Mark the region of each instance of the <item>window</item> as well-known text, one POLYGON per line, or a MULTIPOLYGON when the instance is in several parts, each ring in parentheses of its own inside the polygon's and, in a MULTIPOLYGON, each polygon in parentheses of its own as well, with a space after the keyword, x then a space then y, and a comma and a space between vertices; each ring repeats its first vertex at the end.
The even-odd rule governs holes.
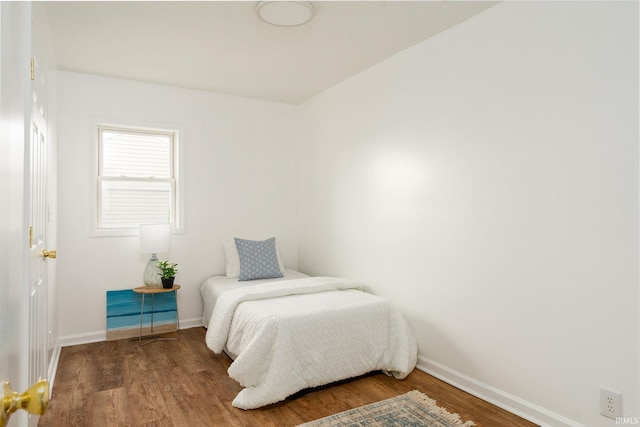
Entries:
POLYGON ((177 131, 161 130, 146 130, 98 125, 97 221, 98 231, 136 229, 140 223, 171 223, 173 227, 177 227, 176 199, 176 147, 177 131))

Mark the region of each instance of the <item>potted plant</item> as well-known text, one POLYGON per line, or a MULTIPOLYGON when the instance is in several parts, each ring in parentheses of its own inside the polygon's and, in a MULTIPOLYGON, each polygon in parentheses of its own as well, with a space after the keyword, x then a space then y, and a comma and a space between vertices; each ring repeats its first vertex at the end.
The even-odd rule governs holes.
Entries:
POLYGON ((157 266, 160 270, 161 279, 163 288, 172 288, 174 282, 175 276, 178 271, 176 268, 177 263, 172 263, 163 260, 158 263, 157 266))

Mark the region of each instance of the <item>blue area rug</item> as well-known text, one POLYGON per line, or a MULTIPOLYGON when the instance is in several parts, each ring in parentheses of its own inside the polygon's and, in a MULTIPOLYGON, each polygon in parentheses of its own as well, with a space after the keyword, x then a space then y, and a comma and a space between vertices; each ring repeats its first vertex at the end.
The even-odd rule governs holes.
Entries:
POLYGON ((353 409, 300 425, 297 427, 391 427, 395 426, 412 427, 469 427, 474 425, 472 421, 462 422, 458 414, 452 414, 444 409, 437 406, 435 401, 422 393, 415 390, 403 395, 353 409))

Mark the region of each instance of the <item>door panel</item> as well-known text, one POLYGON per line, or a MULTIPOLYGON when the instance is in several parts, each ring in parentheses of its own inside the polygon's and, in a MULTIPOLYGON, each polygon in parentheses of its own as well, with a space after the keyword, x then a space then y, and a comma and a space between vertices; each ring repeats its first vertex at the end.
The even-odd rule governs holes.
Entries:
MULTIPOLYGON (((29 372, 28 383, 33 384, 43 379, 47 379, 49 359, 48 354, 48 281, 47 266, 53 257, 45 256, 47 237, 47 166, 48 162, 47 113, 47 90, 46 67, 41 66, 37 43, 32 43, 31 54, 31 135, 29 147, 29 229, 30 264, 29 285, 29 372)), ((37 426, 38 416, 29 415, 29 426, 37 426)))
MULTIPOLYGON (((29 2, 0 2, 0 176, 0 291, 0 380, 9 380, 14 390, 25 390, 28 386, 29 362, 28 268, 29 259, 28 224, 28 156, 30 133, 30 118, 28 112, 30 32, 31 6, 29 2)), ((11 427, 27 426, 27 417, 23 410, 11 417, 11 427)))
MULTIPOLYGON (((9 380, 14 390, 25 390, 39 379, 46 379, 49 361, 48 348, 48 313, 47 264, 49 259, 43 256, 46 242, 47 216, 47 92, 46 67, 39 67, 37 46, 32 46, 32 11, 30 2, 0 2, 0 177, 0 336, 0 380, 9 380), (30 58, 33 54, 35 67, 31 73, 30 58)), ((23 411, 18 411, 11 418, 11 427, 37 426, 38 416, 29 416, 23 411)))
POLYGON ((37 58, 33 59, 35 78, 32 82, 32 116, 30 149, 30 266, 29 313, 30 317, 29 350, 30 357, 29 370, 29 385, 39 380, 46 378, 48 361, 47 336, 48 305, 47 300, 47 277, 46 270, 48 259, 43 256, 45 250, 46 234, 46 167, 47 161, 46 138, 46 124, 44 116, 44 109, 39 103, 39 94, 42 89, 40 71, 37 66, 37 58))

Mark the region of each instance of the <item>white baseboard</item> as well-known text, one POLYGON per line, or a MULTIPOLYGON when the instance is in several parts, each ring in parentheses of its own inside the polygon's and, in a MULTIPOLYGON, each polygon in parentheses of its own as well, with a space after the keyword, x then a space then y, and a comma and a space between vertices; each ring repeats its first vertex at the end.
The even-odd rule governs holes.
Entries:
POLYGON ((56 342, 53 349, 51 357, 49 363, 48 373, 49 391, 51 398, 51 392, 53 388, 54 383, 60 356, 61 348, 59 342, 56 342))
POLYGON ((517 415, 527 420, 544 427, 584 427, 583 425, 518 397, 491 386, 452 369, 439 363, 419 355, 418 360, 417 368, 441 380, 481 399, 517 415))
MULTIPOLYGON (((97 331, 88 333, 69 335, 59 338, 58 342, 60 347, 64 347, 98 342, 106 341, 106 331, 97 331)), ((180 319, 180 329, 187 329, 195 327, 202 327, 202 318, 185 319, 180 319)))
POLYGON ((201 317, 197 318, 194 318, 190 319, 180 320, 180 329, 187 329, 197 327, 201 327, 203 326, 202 319, 201 317))

